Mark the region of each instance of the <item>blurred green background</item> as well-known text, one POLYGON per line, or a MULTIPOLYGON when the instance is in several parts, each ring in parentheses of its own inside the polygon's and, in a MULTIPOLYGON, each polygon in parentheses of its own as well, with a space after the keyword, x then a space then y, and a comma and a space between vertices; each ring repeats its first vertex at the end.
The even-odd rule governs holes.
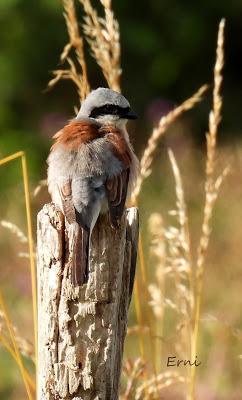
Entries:
MULTIPOLYGON (((152 128, 159 118, 190 95, 204 83, 212 83, 218 24, 221 17, 226 17, 225 52, 226 57, 223 92, 224 97, 223 120, 219 136, 221 165, 231 162, 232 172, 225 184, 214 218, 214 231, 210 248, 207 268, 208 272, 205 284, 204 309, 237 329, 242 328, 241 313, 242 308, 241 291, 241 256, 242 230, 240 220, 242 154, 241 139, 242 132, 240 118, 242 78, 241 74, 242 62, 242 2, 238 0, 205 0, 201 1, 181 0, 132 0, 115 0, 112 5, 120 24, 123 74, 122 81, 123 92, 140 115, 140 120, 129 128, 137 154, 141 155, 152 128)), ((46 160, 51 142, 51 136, 74 115, 74 106, 78 104, 77 94, 71 83, 62 81, 50 92, 45 91, 51 72, 58 64, 60 54, 68 39, 63 17, 61 2, 57 0, 0 0, 0 159, 18 150, 26 150, 28 159, 31 191, 46 177, 46 160)), ((191 228, 196 245, 200 230, 203 194, 204 162, 204 139, 211 102, 211 92, 204 102, 180 119, 170 130, 160 146, 152 177, 145 183, 140 203, 144 241, 151 280, 153 275, 148 254, 149 238, 146 234, 146 221, 152 211, 161 211, 168 224, 167 212, 171 207, 171 201, 175 204, 173 179, 167 158, 166 147, 171 146, 174 150, 182 170, 191 220, 191 228)), ((240 399, 242 390, 241 379, 241 342, 220 326, 204 324, 201 343, 205 361, 201 374, 198 394, 200 399, 240 399)), ((7 298, 12 317, 22 334, 32 340, 31 296, 28 260, 18 257, 18 252, 28 251, 13 235, 0 227, 0 281, 7 298)), ((0 168, 0 220, 10 220, 26 231, 23 190, 19 160, 0 168)), ((8 354, 0 348, 0 400, 25 399, 18 370, 8 354)), ((87 55, 89 79, 93 88, 105 85, 102 75, 91 57, 87 55)), ((49 198, 44 189, 32 201, 34 215, 49 198)), ((132 339, 132 356, 138 356, 137 340, 132 339)), ((134 311, 130 310, 130 324, 135 323, 134 311)), ((78 10, 80 22, 82 17, 81 7, 78 10)))

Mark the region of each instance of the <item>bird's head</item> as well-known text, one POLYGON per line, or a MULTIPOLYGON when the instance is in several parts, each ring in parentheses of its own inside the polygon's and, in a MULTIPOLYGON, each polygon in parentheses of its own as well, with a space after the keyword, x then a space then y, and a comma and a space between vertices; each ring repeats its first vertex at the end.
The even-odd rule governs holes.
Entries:
POLYGON ((124 127, 128 120, 137 118, 137 114, 132 111, 130 105, 128 101, 124 96, 119 93, 107 88, 98 88, 90 93, 83 102, 81 106, 80 110, 76 118, 79 119, 92 119, 96 121, 102 125, 113 125, 119 128, 124 127))

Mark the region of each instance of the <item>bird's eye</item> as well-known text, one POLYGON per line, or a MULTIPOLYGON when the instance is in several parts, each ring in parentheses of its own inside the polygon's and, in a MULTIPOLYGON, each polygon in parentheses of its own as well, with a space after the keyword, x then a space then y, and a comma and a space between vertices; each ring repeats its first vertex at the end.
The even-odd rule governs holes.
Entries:
POLYGON ((111 108, 110 105, 106 105, 104 106, 105 112, 111 112, 111 108))

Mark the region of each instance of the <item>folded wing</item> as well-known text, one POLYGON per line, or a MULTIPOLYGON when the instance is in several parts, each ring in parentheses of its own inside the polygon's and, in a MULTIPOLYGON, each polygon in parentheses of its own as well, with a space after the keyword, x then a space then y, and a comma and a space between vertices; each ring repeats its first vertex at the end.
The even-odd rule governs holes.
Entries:
POLYGON ((110 214, 111 224, 115 227, 117 227, 121 218, 123 214, 124 209, 127 195, 128 184, 129 180, 129 169, 125 169, 118 175, 111 178, 107 180, 106 185, 106 190, 109 209, 110 214))

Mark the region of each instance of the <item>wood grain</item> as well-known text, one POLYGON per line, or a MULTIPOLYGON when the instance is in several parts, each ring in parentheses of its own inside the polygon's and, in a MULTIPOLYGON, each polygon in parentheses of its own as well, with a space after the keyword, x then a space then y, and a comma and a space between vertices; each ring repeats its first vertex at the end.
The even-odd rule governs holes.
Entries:
POLYGON ((52 204, 47 204, 40 212, 38 216, 38 245, 37 249, 38 257, 38 353, 38 400, 118 400, 118 394, 124 342, 127 324, 127 317, 133 284, 136 260, 136 253, 138 234, 138 212, 136 208, 126 209, 119 228, 114 230, 110 225, 109 216, 101 216, 98 221, 92 233, 88 282, 80 287, 74 289, 70 277, 70 270, 73 254, 70 225, 65 221, 61 211, 52 204))

